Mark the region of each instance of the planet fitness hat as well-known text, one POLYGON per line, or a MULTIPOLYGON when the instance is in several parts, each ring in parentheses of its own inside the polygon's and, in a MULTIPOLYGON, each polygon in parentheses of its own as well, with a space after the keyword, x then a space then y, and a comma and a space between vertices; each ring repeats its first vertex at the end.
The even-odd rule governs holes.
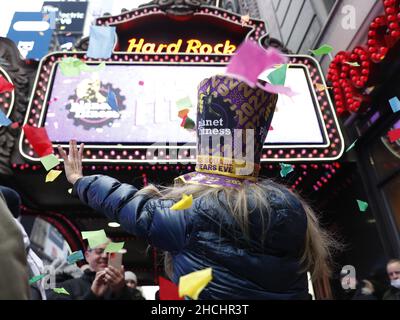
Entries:
POLYGON ((175 183, 199 184, 213 186, 238 187, 244 182, 256 181, 260 168, 260 159, 263 147, 273 116, 278 98, 278 94, 272 94, 258 87, 253 88, 245 82, 229 76, 217 75, 202 81, 198 88, 198 104, 196 125, 197 133, 197 158, 196 171, 179 177, 175 179, 175 183))

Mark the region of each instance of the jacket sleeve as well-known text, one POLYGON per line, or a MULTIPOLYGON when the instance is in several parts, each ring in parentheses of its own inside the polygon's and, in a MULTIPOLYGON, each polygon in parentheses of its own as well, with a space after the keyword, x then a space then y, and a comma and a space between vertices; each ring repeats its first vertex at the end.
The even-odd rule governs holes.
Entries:
POLYGON ((135 235, 146 239, 153 245, 163 250, 174 252, 178 252, 185 246, 187 239, 187 233, 190 223, 190 210, 175 211, 171 211, 170 208, 175 202, 171 200, 163 200, 156 198, 152 198, 147 195, 136 195, 138 190, 131 185, 121 183, 117 180, 108 176, 96 175, 81 178, 75 183, 73 192, 79 196, 80 200, 95 210, 103 214, 113 221, 117 221, 126 231, 135 235))

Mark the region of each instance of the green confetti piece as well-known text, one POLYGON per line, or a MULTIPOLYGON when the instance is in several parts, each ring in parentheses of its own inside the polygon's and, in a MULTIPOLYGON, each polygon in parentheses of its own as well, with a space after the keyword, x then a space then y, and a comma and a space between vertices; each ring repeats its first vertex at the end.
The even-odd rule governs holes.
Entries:
POLYGON ((358 205, 359 209, 361 212, 365 212, 366 211, 368 207, 368 203, 360 200, 357 200, 358 205))
POLYGON ((98 246, 109 242, 109 240, 106 235, 104 229, 100 230, 94 231, 88 231, 80 233, 82 234, 82 239, 87 239, 89 243, 89 247, 92 249, 96 248, 98 246))
POLYGON ((119 242, 113 243, 115 242, 110 242, 105 249, 104 253, 105 252, 113 253, 115 252, 119 252, 124 246, 124 242, 119 242))
POLYGON ((333 48, 332 46, 325 44, 319 48, 314 50, 310 50, 314 55, 319 56, 328 54, 332 52, 333 48))
POLYGON ((46 170, 47 171, 48 171, 60 164, 60 162, 57 157, 53 154, 50 154, 50 155, 43 157, 40 158, 41 163, 42 163, 46 170))
POLYGON ((61 294, 70 295, 68 291, 67 291, 63 288, 53 288, 53 291, 59 294, 61 294))
POLYGON ((42 279, 47 275, 42 274, 40 275, 39 275, 32 277, 29 281, 29 285, 33 284, 42 279))
POLYGON ((85 63, 80 60, 72 57, 67 57, 69 58, 63 58, 60 62, 59 64, 61 72, 64 76, 69 77, 75 77, 80 75, 81 71, 80 69, 82 64, 84 64, 85 63))
POLYGON ((352 149, 353 149, 358 140, 357 138, 346 150, 345 152, 347 153, 348 152, 352 149))
POLYGON ((357 62, 346 62, 344 63, 354 67, 360 67, 359 63, 357 62))
POLYGON ((280 173, 281 177, 285 177, 290 173, 294 171, 293 166, 289 164, 280 163, 281 169, 280 173))
POLYGON ((184 124, 184 128, 187 129, 194 129, 195 127, 195 123, 191 118, 187 117, 184 124))
POLYGON ((186 97, 176 101, 176 106, 178 109, 179 110, 186 108, 192 108, 192 104, 190 98, 188 97, 186 97))
POLYGON ((104 70, 106 66, 104 61, 98 65, 88 65, 85 63, 79 66, 80 71, 85 72, 98 72, 104 70))
POLYGON ((284 85, 285 83, 288 66, 289 65, 285 64, 283 65, 272 72, 268 75, 268 79, 269 79, 271 84, 274 85, 284 85))

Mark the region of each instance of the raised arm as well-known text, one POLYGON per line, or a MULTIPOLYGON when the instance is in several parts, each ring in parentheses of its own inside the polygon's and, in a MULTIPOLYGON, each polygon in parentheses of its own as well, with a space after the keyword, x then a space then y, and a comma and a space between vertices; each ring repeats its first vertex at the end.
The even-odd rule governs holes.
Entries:
POLYGON ((153 245, 161 249, 173 252, 179 251, 186 245, 188 230, 191 223, 190 218, 190 214, 188 210, 180 211, 171 211, 170 208, 174 203, 173 201, 154 198, 144 195, 135 195, 139 191, 131 185, 122 183, 115 179, 107 176, 97 175, 83 177, 81 164, 83 151, 83 145, 78 149, 75 141, 71 141, 69 155, 59 147, 60 154, 64 160, 65 171, 68 181, 74 185, 73 191, 80 199, 83 202, 95 210, 102 213, 107 216, 110 220, 119 222, 124 229, 128 232, 147 239, 153 245))

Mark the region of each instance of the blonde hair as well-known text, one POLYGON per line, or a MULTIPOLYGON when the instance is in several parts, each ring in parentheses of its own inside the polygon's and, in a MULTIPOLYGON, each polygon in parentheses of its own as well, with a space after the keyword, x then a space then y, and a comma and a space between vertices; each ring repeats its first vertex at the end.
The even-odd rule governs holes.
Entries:
MULTIPOLYGON (((311 208, 300 196, 295 194, 288 189, 275 183, 270 180, 263 180, 262 182, 247 184, 240 188, 229 188, 187 184, 173 187, 163 187, 159 189, 151 184, 137 193, 140 194, 163 199, 178 201, 182 198, 182 194, 191 194, 194 199, 204 197, 223 205, 219 197, 222 193, 225 197, 228 211, 236 221, 246 239, 250 239, 249 232, 249 217, 252 212, 257 210, 260 214, 263 228, 262 227, 261 244, 265 240, 267 231, 265 218, 266 218, 265 211, 269 215, 273 214, 270 203, 272 197, 278 197, 280 201, 284 201, 290 207, 288 195, 294 196, 301 202, 307 217, 307 229, 304 246, 304 251, 300 259, 300 262, 302 267, 300 272, 305 272, 310 271, 313 280, 318 280, 331 275, 332 249, 339 248, 339 243, 330 235, 320 227, 317 216, 311 208), (249 208, 249 196, 254 200, 255 205, 249 208), (288 192, 283 192, 283 187, 288 192)), ((165 257, 166 274, 171 278, 172 272, 172 260, 170 255, 166 252, 165 257)))

